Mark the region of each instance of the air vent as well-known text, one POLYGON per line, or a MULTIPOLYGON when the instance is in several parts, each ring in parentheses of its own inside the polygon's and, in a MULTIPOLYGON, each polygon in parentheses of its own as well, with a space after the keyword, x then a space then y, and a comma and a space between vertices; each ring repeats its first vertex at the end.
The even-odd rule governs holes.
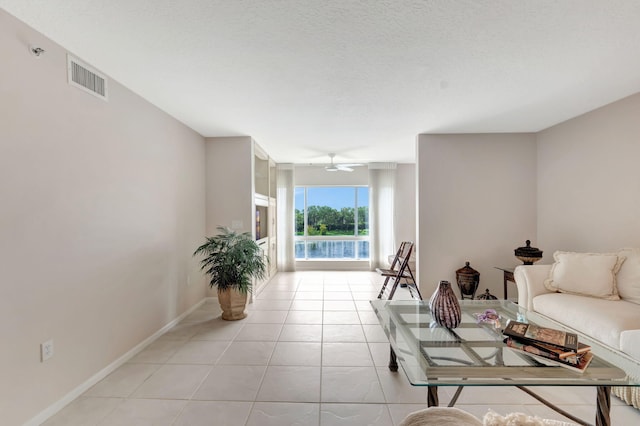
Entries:
POLYGON ((87 65, 72 56, 68 55, 68 83, 96 96, 106 101, 108 100, 107 91, 107 81, 106 77, 102 75, 87 65))

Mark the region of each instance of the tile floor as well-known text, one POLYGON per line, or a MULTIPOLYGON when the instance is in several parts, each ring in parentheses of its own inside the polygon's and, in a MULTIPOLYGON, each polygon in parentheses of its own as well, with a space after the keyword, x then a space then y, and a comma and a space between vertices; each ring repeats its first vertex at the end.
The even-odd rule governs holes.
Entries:
MULTIPOLYGON (((368 302, 376 297, 381 281, 377 274, 366 272, 297 272, 277 274, 249 307, 247 319, 235 322, 222 322, 216 300, 208 301, 168 332, 46 422, 46 426, 101 425, 249 425, 253 426, 314 425, 397 425, 408 413, 426 407, 426 389, 409 385, 402 371, 393 374, 387 369, 389 345, 368 302)), ((490 407, 501 414, 517 411, 560 420, 566 420, 524 393, 510 387, 467 387, 456 405, 481 418, 490 407)), ((595 391, 588 388, 537 388, 543 396, 558 403, 563 408, 589 421, 594 419, 595 391)), ((627 406, 612 396, 612 425, 640 424, 640 411, 627 406)), ((440 401, 443 406, 450 399, 454 389, 440 388, 440 401)))

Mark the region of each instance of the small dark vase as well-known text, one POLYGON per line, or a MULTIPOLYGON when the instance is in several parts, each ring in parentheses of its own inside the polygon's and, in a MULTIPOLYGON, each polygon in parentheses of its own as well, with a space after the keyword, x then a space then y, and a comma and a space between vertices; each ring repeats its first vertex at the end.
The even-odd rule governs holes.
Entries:
POLYGON ((478 300, 497 300, 498 298, 490 293, 489 290, 490 289, 486 289, 485 293, 477 297, 478 300))
POLYGON ((433 319, 437 324, 447 328, 455 328, 461 323, 461 311, 459 303, 450 283, 447 281, 440 281, 439 286, 438 287, 429 300, 429 305, 433 319))
POLYGON ((532 265, 541 259, 544 252, 535 247, 531 247, 531 243, 530 239, 525 241, 526 246, 518 248, 514 250, 515 257, 522 261, 526 265, 532 265))
POLYGON ((456 280, 461 293, 461 298, 463 299, 467 298, 474 299, 479 283, 480 277, 480 273, 474 269, 470 266, 470 262, 466 261, 464 267, 457 270, 456 273, 456 280))

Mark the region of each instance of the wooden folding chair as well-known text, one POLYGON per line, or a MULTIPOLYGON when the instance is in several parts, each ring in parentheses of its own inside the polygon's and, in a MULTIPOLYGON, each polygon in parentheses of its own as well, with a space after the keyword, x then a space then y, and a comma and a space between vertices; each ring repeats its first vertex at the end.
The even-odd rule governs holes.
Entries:
POLYGON ((391 300, 395 293, 398 285, 406 286, 409 291, 412 298, 422 300, 422 297, 416 283, 415 278, 409 264, 410 257, 414 247, 414 243, 409 241, 405 241, 401 243, 389 269, 376 268, 376 271, 386 278, 385 279, 378 295, 378 299, 384 299, 386 294, 386 299, 391 300), (390 283, 391 285, 390 289, 386 290, 390 283))

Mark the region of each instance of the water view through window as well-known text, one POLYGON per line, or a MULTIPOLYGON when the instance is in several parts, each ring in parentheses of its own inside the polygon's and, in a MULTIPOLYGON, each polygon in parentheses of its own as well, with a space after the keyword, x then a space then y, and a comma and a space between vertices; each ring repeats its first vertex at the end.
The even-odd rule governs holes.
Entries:
POLYGON ((321 259, 332 260, 344 259, 349 260, 364 260, 369 258, 369 204, 368 187, 362 186, 352 187, 335 186, 331 187, 295 187, 295 256, 297 260, 312 259, 317 260, 321 259))

